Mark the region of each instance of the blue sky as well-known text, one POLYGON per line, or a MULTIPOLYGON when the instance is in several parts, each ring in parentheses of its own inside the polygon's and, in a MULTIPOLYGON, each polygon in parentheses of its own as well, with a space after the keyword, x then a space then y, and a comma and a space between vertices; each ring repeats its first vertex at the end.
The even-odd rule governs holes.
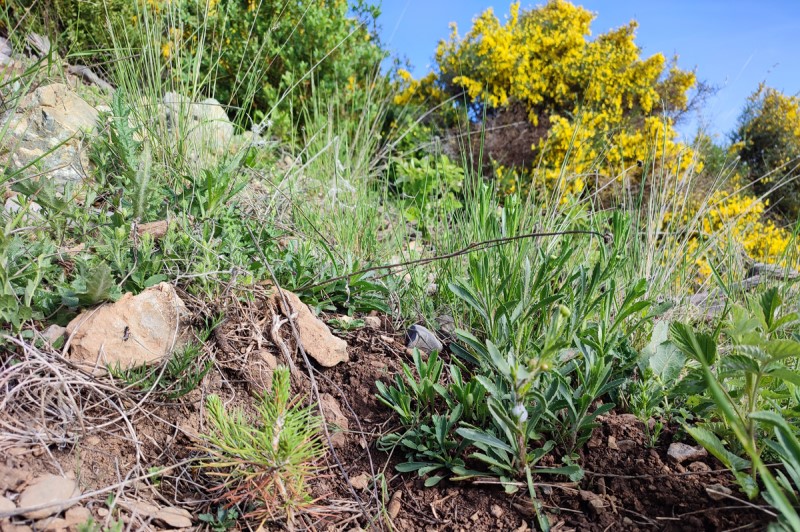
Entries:
MULTIPOLYGON (((619 0, 573 0, 597 15, 591 27, 594 36, 635 19, 639 22, 636 41, 645 57, 662 51, 668 58, 677 53, 679 67, 686 69, 695 69, 699 78, 719 88, 718 93, 707 102, 700 116, 694 117, 678 129, 689 138, 702 123, 708 131, 723 138, 732 129, 748 95, 756 89, 761 81, 788 94, 800 93, 800 0, 619 0)), ((510 1, 464 0, 383 0, 381 20, 383 42, 397 55, 408 58, 412 63, 417 77, 430 71, 436 43, 449 35, 448 23, 456 22, 462 35, 469 29, 474 16, 491 6, 501 19, 507 14, 510 1)), ((522 2, 523 8, 543 4, 543 0, 535 2, 522 2)))

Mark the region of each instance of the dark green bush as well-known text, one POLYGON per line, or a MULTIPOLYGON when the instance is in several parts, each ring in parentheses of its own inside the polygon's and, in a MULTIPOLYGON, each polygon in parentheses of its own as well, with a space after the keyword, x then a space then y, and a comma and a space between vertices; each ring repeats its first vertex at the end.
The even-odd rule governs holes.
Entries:
POLYGON ((368 88, 379 75, 379 66, 386 54, 378 41, 376 20, 380 10, 365 0, 302 0, 291 2, 280 0, 174 0, 5 0, 6 32, 21 36, 30 31, 47 32, 62 57, 70 55, 69 62, 95 65, 112 74, 119 57, 158 56, 162 75, 204 95, 211 95, 235 110, 242 109, 258 121, 268 117, 285 133, 301 124, 292 124, 289 115, 303 117, 299 112, 314 92, 318 94, 347 94, 368 88))

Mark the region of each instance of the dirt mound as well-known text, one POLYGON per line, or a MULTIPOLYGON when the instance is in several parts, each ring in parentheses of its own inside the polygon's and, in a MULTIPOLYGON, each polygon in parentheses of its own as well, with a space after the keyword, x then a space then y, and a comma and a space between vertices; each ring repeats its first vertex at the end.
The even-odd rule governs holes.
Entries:
MULTIPOLYGON (((255 397, 265 389, 265 376, 276 360, 284 364, 284 352, 271 341, 274 313, 267 290, 255 290, 246 297, 231 297, 222 308, 208 308, 188 297, 187 304, 193 316, 207 317, 223 311, 226 318, 204 347, 203 359, 214 364, 198 388, 185 396, 171 401, 134 390, 118 388, 89 374, 81 374, 56 354, 29 350, 22 365, 13 356, 0 360, 0 380, 12 370, 15 383, 25 378, 26 364, 37 377, 39 388, 29 388, 42 402, 58 396, 46 386, 51 382, 76 405, 81 405, 84 423, 56 429, 57 416, 30 422, 43 443, 26 442, 23 431, 13 448, 4 449, 8 469, 26 472, 23 484, 10 485, 3 494, 14 501, 27 485, 45 474, 75 473, 84 498, 79 502, 98 522, 108 525, 120 519, 135 530, 167 525, 167 521, 135 509, 148 505, 171 510, 186 509, 192 517, 217 511, 220 506, 219 480, 194 466, 191 460, 201 455, 202 435, 209 430, 204 411, 206 396, 214 392, 227 404, 255 414, 255 397)), ((349 360, 331 368, 313 367, 319 394, 335 402, 347 422, 333 420, 328 431, 339 440, 328 451, 322 473, 310 482, 316 504, 302 522, 307 529, 330 530, 378 529, 471 531, 528 530, 536 520, 524 490, 509 496, 495 483, 443 483, 426 489, 421 478, 394 471, 399 457, 375 450, 377 438, 396 427, 392 413, 376 399, 375 380, 392 381, 404 362, 411 362, 400 335, 383 316, 380 327, 336 333, 347 342, 349 360)), ((668 458, 667 450, 676 433, 668 431, 651 447, 643 424, 631 415, 607 415, 580 456, 586 475, 578 484, 551 477, 536 478, 543 503, 554 530, 721 530, 739 527, 764 528, 767 514, 742 502, 732 478, 712 457, 680 465, 668 458), (705 489, 714 485, 731 488, 732 496, 714 500, 705 489)), ((310 400, 313 396, 309 375, 300 356, 295 356, 294 390, 310 400)), ((22 415, 35 417, 37 410, 17 410, 22 415)), ((284 330, 284 340, 294 354, 291 338, 284 330)), ((20 517, 12 518, 15 524, 32 524, 20 517)), ((6 409, 18 399, 9 395, 6 409)))

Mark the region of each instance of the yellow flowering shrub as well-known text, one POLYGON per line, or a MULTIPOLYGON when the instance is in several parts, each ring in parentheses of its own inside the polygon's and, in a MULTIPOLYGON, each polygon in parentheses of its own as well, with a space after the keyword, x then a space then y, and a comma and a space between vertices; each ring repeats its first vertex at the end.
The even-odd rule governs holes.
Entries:
POLYGON ((691 158, 688 148, 677 142, 672 117, 687 108, 687 91, 696 83, 694 74, 669 65, 662 53, 643 59, 635 42, 635 21, 590 40, 593 13, 563 0, 550 0, 546 5, 523 11, 518 2, 511 4, 509 17, 503 22, 489 9, 476 18, 471 29, 462 38, 454 24, 449 40, 440 41, 436 53, 437 70, 418 81, 401 72, 397 103, 417 103, 438 104, 452 96, 456 106, 465 101, 473 117, 492 117, 515 104, 522 104, 527 114, 528 127, 538 132, 530 147, 534 159, 550 181, 562 175, 562 168, 570 175, 599 174, 616 177, 636 174, 638 160, 662 162, 675 172, 686 169, 691 158))
MULTIPOLYGON (((733 252, 742 252, 755 261, 778 265, 795 269, 799 269, 800 244, 789 230, 776 226, 774 221, 764 217, 769 202, 747 194, 733 194, 719 190, 709 198, 697 223, 697 229, 687 241, 684 254, 690 263, 696 283, 702 285, 712 274, 711 264, 721 264, 726 254, 733 252)), ((682 220, 677 221, 688 227, 696 216, 697 208, 694 212, 685 214, 682 220)), ((665 220, 665 226, 673 221, 669 213, 665 220)))
POLYGON ((800 218, 800 180, 790 180, 773 191, 774 186, 783 178, 798 174, 797 165, 800 161, 800 97, 783 95, 780 91, 762 85, 748 98, 747 104, 739 120, 739 125, 734 138, 741 159, 747 166, 754 189, 758 194, 768 194, 777 208, 791 219, 800 218))

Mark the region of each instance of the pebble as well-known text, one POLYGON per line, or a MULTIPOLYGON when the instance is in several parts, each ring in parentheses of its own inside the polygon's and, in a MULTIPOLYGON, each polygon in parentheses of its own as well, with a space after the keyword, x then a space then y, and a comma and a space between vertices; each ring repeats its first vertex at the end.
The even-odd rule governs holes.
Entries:
POLYGON ((358 475, 350 478, 351 485, 358 490, 364 490, 368 488, 370 478, 367 473, 362 473, 358 475))
POLYGON ((50 518, 41 520, 36 523, 36 530, 53 531, 66 531, 68 527, 66 519, 61 518, 50 518))
POLYGON ((493 504, 490 508, 490 512, 493 516, 497 518, 501 518, 504 514, 504 510, 498 505, 497 504, 493 504))
POLYGON ((689 460, 695 461, 701 458, 705 458, 708 454, 704 448, 700 447, 695 447, 679 442, 670 444, 667 454, 670 458, 679 463, 689 460))
POLYGON ((392 496, 387 508, 388 515, 391 519, 395 519, 398 515, 400 511, 401 505, 402 491, 396 491, 392 496))
POLYGON ((614 436, 608 436, 607 445, 609 449, 614 450, 619 450, 616 439, 614 436))
POLYGON ((44 475, 36 480, 21 493, 18 502, 20 508, 27 508, 47 504, 52 504, 43 509, 29 511, 23 514, 28 519, 41 519, 59 513, 67 507, 63 502, 80 494, 75 480, 55 475, 44 475))
POLYGON ((372 329, 380 329, 382 323, 380 317, 376 316, 368 316, 363 319, 366 327, 372 329))
POLYGON ((693 462, 688 465, 687 469, 692 472, 698 473, 711 472, 711 467, 705 463, 697 461, 699 462, 693 462))
POLYGON ((627 452, 633 450, 636 446, 636 442, 633 440, 628 439, 624 440, 620 440, 616 443, 620 451, 627 452))
POLYGON ((517 528, 513 531, 516 532, 526 532, 529 528, 527 523, 524 519, 518 528, 517 526, 517 528))
POLYGON ((69 509, 65 514, 65 518, 68 526, 76 526, 88 522, 92 515, 90 510, 83 506, 76 506, 69 509))
POLYGON ((159 510, 154 516, 154 518, 163 522, 173 528, 187 528, 192 526, 192 516, 188 511, 182 508, 172 507, 159 510))
POLYGON ((474 522, 477 522, 480 516, 478 511, 477 511, 470 516, 470 520, 474 522))
POLYGON ((22 469, 18 469, 6 466, 0 463, 0 493, 7 491, 13 491, 17 492, 21 486, 25 484, 29 479, 29 474, 22 469))

